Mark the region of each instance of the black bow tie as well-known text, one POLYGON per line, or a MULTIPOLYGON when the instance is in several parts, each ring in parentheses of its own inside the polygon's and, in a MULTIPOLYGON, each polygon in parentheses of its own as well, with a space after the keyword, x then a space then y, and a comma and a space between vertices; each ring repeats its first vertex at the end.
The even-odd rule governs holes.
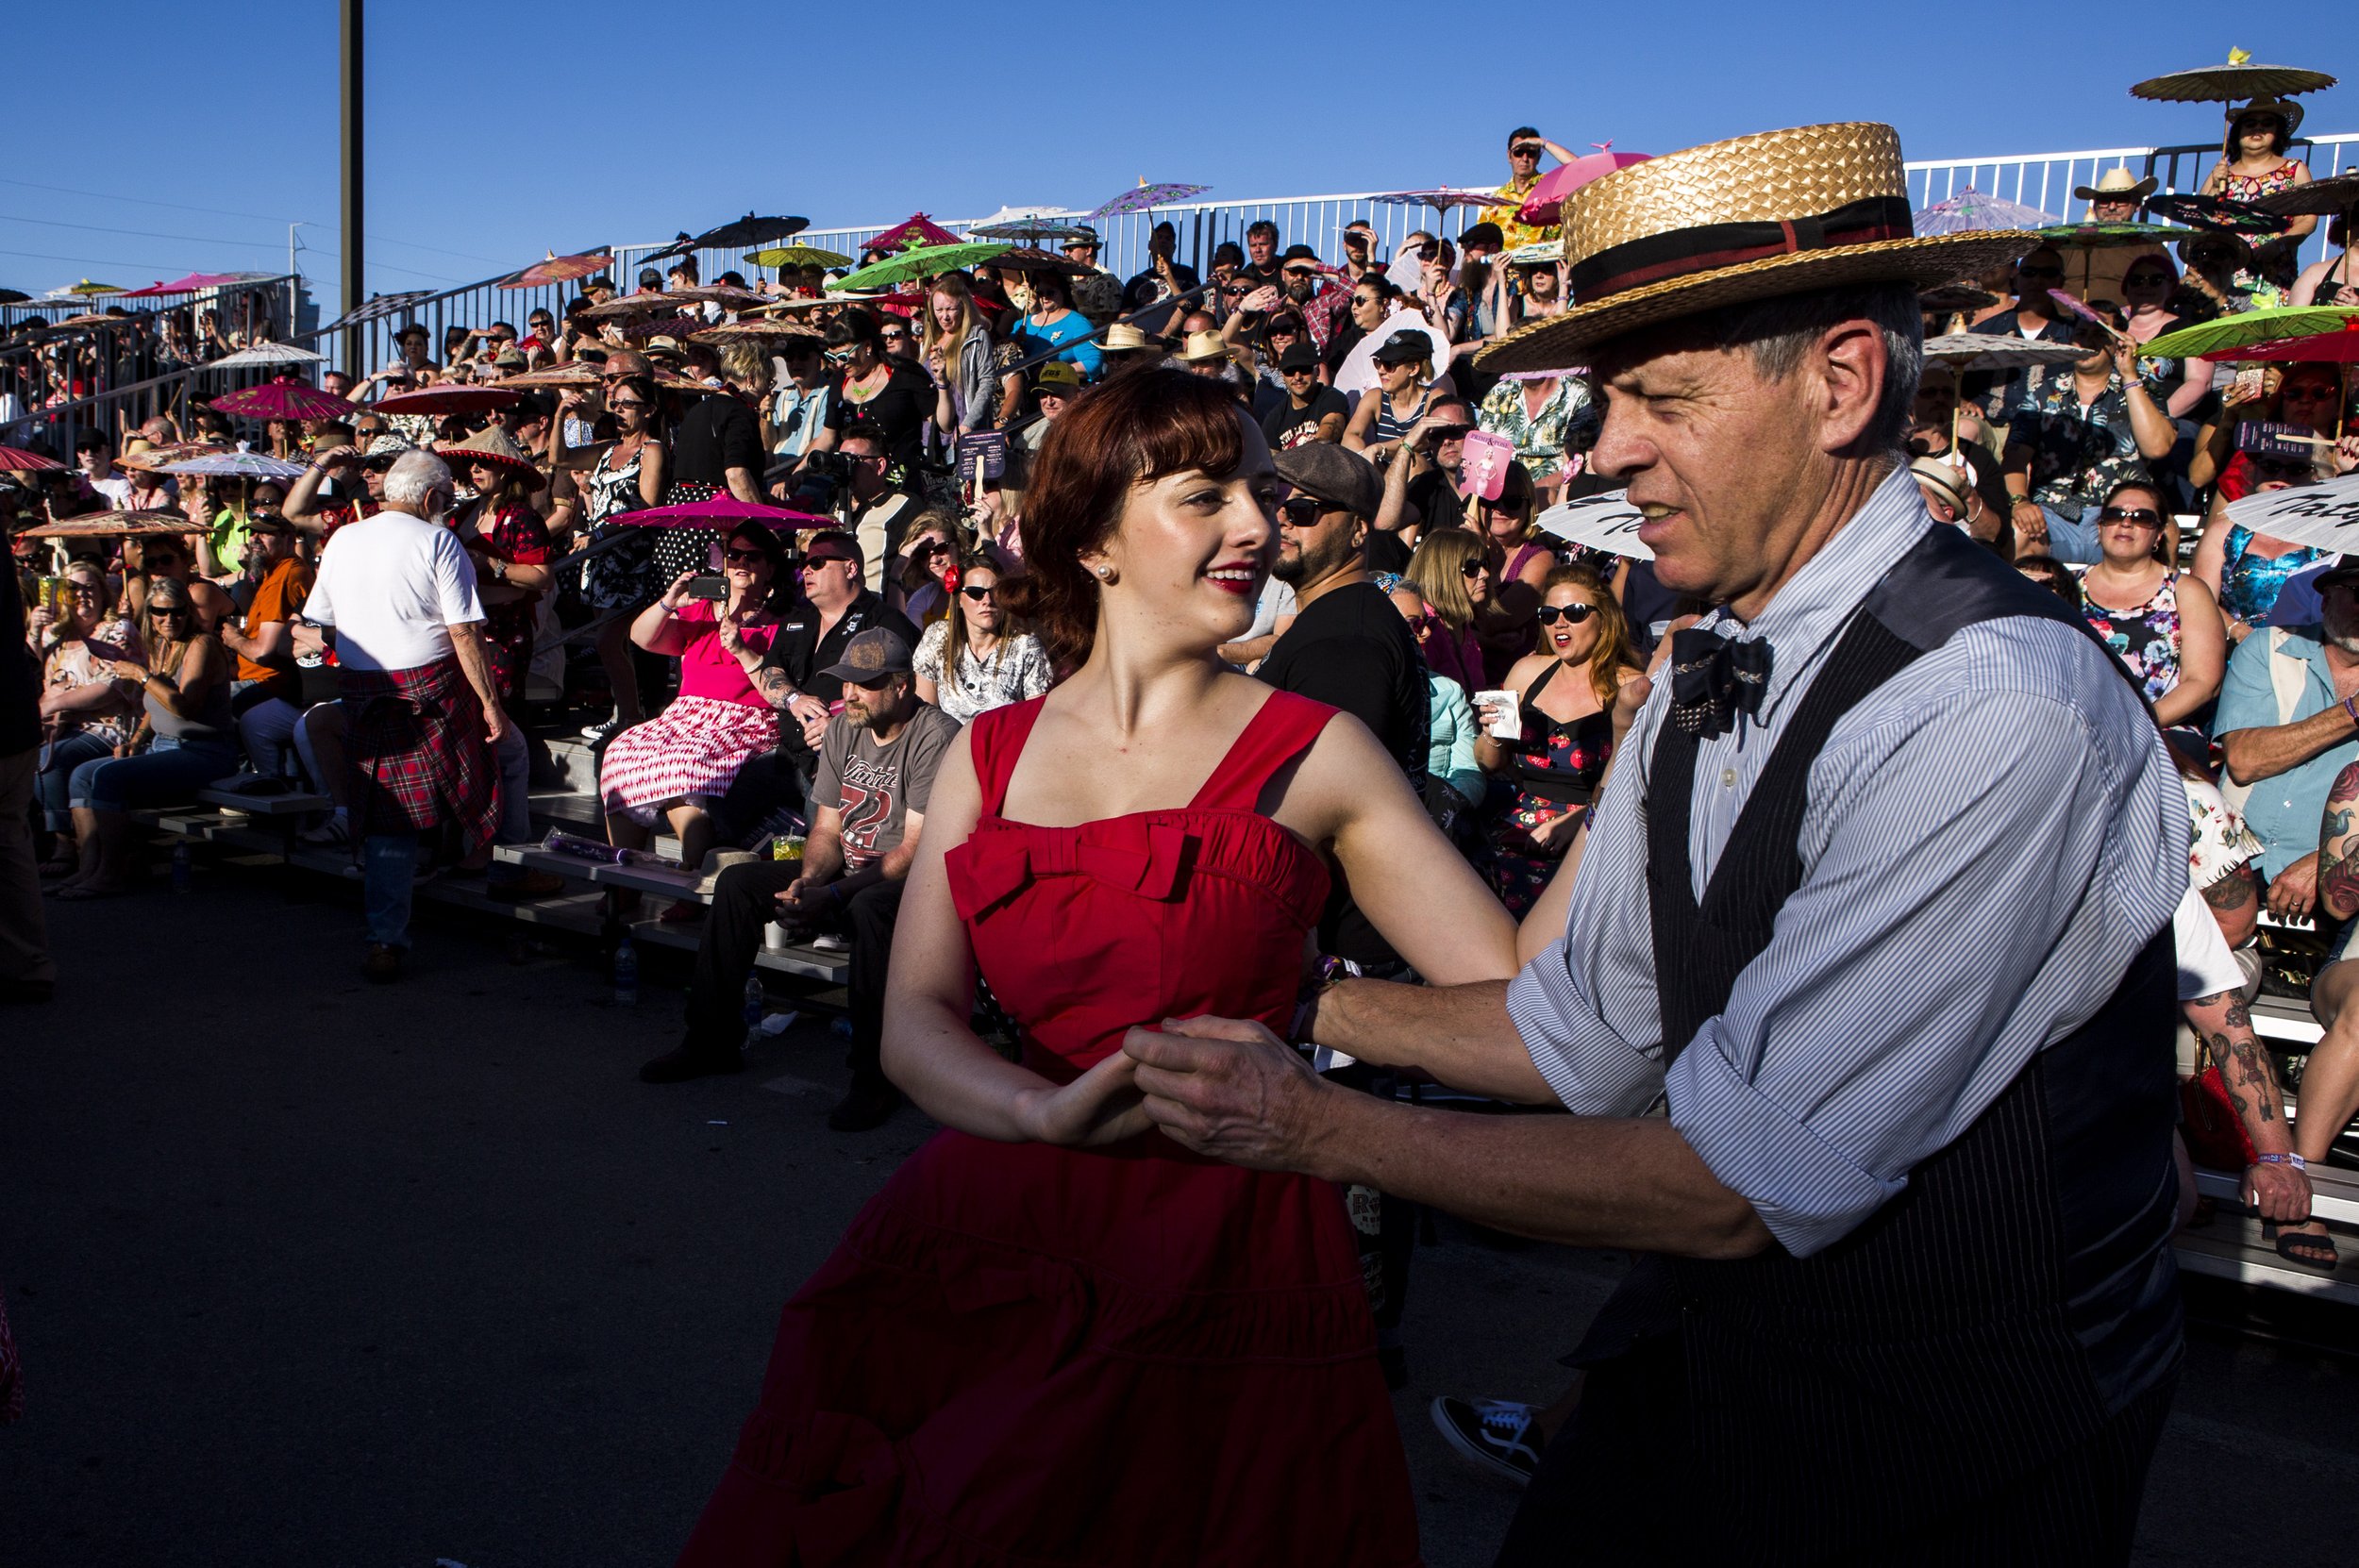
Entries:
POLYGON ((1772 647, 1767 642, 1728 640, 1708 628, 1691 627, 1672 634, 1672 721, 1684 733, 1709 738, 1729 730, 1736 713, 1758 714, 1772 667, 1772 647))

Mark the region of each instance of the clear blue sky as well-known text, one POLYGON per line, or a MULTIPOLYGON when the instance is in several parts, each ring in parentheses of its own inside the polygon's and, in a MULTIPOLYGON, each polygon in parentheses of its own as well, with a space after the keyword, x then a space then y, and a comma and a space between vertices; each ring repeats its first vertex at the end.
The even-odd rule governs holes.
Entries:
MULTIPOLYGON (((1034 0, 1017 6, 579 0, 374 0, 369 22, 369 286, 376 292, 471 283, 558 250, 664 238, 755 211, 805 214, 817 226, 893 221, 915 209, 967 218, 1007 204, 1091 206, 1140 177, 1197 181, 1237 199, 1504 178, 1503 133, 1527 122, 1562 143, 1659 152, 1749 131, 1843 118, 1891 122, 1914 158, 2201 142, 2218 135, 2217 108, 2130 99, 2133 79, 2224 58, 2233 43, 2263 61, 2359 71, 2359 21, 2330 24, 2335 5, 2280 7, 2259 26, 2231 7, 2169 0, 2104 8, 2015 3, 1933 9, 1890 3, 1419 6, 1218 0, 1148 7, 1034 0)), ((339 249, 335 0, 248 0, 192 25, 187 6, 115 0, 104 7, 25 6, 8 24, 14 137, 0 192, 0 283, 38 292, 86 275, 132 287, 191 271, 283 269, 289 220, 305 220, 303 269, 333 309, 339 249)), ((2306 98, 2312 132, 2359 131, 2359 83, 2306 98)))

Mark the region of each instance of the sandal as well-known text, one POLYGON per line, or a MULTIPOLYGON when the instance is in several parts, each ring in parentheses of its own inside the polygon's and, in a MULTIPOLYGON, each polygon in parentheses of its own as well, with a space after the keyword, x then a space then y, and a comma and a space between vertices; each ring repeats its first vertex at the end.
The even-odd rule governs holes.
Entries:
POLYGON ((124 888, 99 885, 92 883, 79 883, 59 888, 53 895, 60 901, 78 901, 121 896, 129 890, 124 888))
POLYGON ((2273 1224, 2264 1223, 2264 1239, 2271 1241, 2280 1256, 2300 1266, 2332 1274, 2339 1266, 2339 1254, 2331 1235, 2298 1229, 2281 1229, 2273 1224))

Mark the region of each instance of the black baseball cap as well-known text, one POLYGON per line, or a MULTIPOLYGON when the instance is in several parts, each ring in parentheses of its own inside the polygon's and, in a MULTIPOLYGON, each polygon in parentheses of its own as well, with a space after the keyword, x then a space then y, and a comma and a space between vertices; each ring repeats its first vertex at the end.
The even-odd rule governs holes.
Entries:
POLYGON ((1421 360, 1430 360, 1433 356, 1432 340, 1424 333, 1409 328, 1394 331, 1371 355, 1373 361, 1381 365, 1393 365, 1421 360))
POLYGON ((876 626, 859 632, 847 642, 842 659, 819 673, 854 685, 870 685, 892 674, 912 671, 912 655, 907 642, 889 627, 876 626))
POLYGON ((1306 341, 1297 341, 1288 346, 1279 359, 1278 367, 1281 373, 1301 370, 1316 370, 1320 362, 1318 352, 1306 341))
POLYGON ((1315 251, 1307 245, 1298 243, 1288 246, 1279 259, 1281 268, 1284 264, 1298 261, 1305 261, 1318 265, 1319 259, 1315 251))
POLYGON ((1485 221, 1468 226, 1458 239, 1461 249, 1476 245, 1486 245, 1496 250, 1504 248, 1504 236, 1499 225, 1485 221))

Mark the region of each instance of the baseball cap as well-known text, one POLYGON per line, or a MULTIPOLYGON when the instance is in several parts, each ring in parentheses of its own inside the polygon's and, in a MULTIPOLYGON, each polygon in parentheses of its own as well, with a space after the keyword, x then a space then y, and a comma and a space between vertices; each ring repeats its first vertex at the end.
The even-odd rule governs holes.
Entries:
POLYGON ((1300 370, 1315 370, 1319 363, 1319 357, 1316 351, 1309 342, 1299 341, 1289 345, 1280 358, 1278 367, 1282 372, 1300 370))
POLYGON ((1392 333, 1370 356, 1377 364, 1389 365, 1430 359, 1433 357, 1432 340, 1425 334, 1411 328, 1402 328, 1392 333))
POLYGON ((1273 461, 1279 475, 1296 490, 1364 519, 1373 519, 1381 504, 1382 483, 1373 464, 1361 455, 1330 442, 1312 442, 1277 453, 1273 461))
POLYGON ((1302 261, 1318 264, 1319 259, 1315 251, 1304 244, 1297 243, 1287 247, 1279 259, 1281 267, 1289 263, 1302 261))
POLYGON ((1471 246, 1485 245, 1495 250, 1504 249, 1504 235, 1499 225, 1490 222, 1481 222, 1467 227, 1459 238, 1461 250, 1471 246))
POLYGON ((1036 375, 1035 392, 1070 398, 1081 392, 1083 381, 1078 367, 1067 362, 1057 360, 1044 364, 1036 375))
POLYGON ((843 659, 820 673, 851 684, 868 685, 891 674, 911 672, 913 664, 908 643, 889 627, 876 626, 859 632, 846 642, 843 659))

